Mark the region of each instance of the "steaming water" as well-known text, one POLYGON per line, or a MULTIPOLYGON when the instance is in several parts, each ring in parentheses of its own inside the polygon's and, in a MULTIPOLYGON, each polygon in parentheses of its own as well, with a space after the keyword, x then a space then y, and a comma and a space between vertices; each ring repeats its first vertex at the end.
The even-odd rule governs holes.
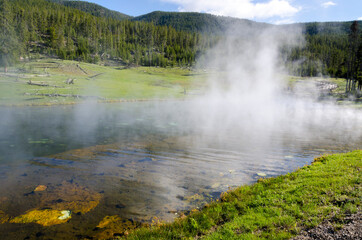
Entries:
MULTIPOLYGON (((0 225, 0 239, 89 239, 97 233, 96 227, 105 216, 118 215, 123 218, 147 222, 155 216, 170 222, 180 211, 189 210, 201 206, 230 188, 254 182, 261 176, 275 176, 292 171, 312 161, 314 157, 326 153, 340 152, 362 148, 362 111, 339 107, 333 105, 287 96, 283 93, 282 66, 279 56, 281 46, 291 46, 302 41, 296 28, 283 33, 272 28, 262 31, 231 26, 230 34, 205 55, 205 61, 198 62, 223 73, 213 75, 210 80, 210 89, 202 96, 190 101, 147 103, 131 103, 104 105, 91 103, 77 106, 32 108, 0 108, 0 223, 4 213, 12 218, 39 207, 42 200, 48 194, 32 192, 39 185, 44 185, 51 189, 67 186, 80 186, 82 193, 100 194, 101 199, 96 208, 84 214, 73 214, 69 222, 45 228, 37 224, 19 224, 7 223, 0 225)), ((59 196, 53 204, 62 203, 67 196, 59 196)), ((69 195, 74 194, 70 188, 69 195)))
POLYGON ((323 105, 304 105, 284 99, 278 110, 272 114, 268 110, 270 106, 266 102, 264 108, 252 110, 245 105, 240 108, 241 103, 233 105, 233 101, 219 101, 214 97, 214 102, 199 101, 113 104, 109 105, 93 104, 79 106, 0 109, 0 153, 0 210, 12 217, 18 216, 37 206, 37 199, 29 195, 35 187, 41 184, 50 187, 57 186, 65 181, 78 184, 94 192, 100 193, 102 197, 99 205, 89 213, 78 215, 74 214, 68 223, 49 227, 42 227, 36 224, 0 224, 1 239, 15 239, 36 238, 36 236, 71 239, 77 236, 92 236, 95 227, 107 215, 118 215, 123 218, 141 221, 148 221, 155 216, 167 221, 177 217, 177 212, 198 207, 219 196, 221 192, 242 184, 249 184, 256 181, 261 175, 274 176, 289 172, 310 162, 316 156, 326 153, 346 151, 362 147, 362 138, 360 133, 361 119, 361 112, 323 105))

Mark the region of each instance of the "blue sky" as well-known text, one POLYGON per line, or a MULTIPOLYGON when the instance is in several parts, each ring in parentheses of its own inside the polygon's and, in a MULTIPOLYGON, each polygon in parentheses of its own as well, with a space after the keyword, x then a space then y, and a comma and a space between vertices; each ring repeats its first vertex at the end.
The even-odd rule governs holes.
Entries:
POLYGON ((185 11, 202 12, 234 17, 251 19, 257 21, 273 23, 277 24, 299 22, 326 21, 349 21, 358 19, 362 20, 362 0, 87 0, 93 2, 108 8, 114 10, 133 16, 137 16, 158 10, 165 11, 185 11))

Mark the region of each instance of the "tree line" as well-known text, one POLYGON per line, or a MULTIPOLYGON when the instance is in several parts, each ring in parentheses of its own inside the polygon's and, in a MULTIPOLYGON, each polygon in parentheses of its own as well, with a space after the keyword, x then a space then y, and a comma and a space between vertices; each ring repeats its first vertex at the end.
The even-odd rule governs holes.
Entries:
MULTIPOLYGON (((125 65, 158 66, 162 67, 173 66, 192 66, 201 55, 218 41, 222 41, 221 30, 227 22, 240 21, 240 26, 249 25, 254 29, 265 28, 269 25, 250 21, 216 17, 208 14, 184 13, 172 13, 154 12, 138 19, 126 19, 122 20, 110 14, 99 17, 97 12, 100 6, 79 2, 78 7, 86 8, 89 13, 67 6, 55 3, 60 0, 0 0, 0 63, 5 68, 20 58, 29 58, 36 57, 42 54, 66 59, 90 62, 94 63, 112 61, 125 65), (209 31, 199 30, 198 26, 210 26, 209 31), (169 23, 173 23, 178 30, 173 27, 169 23), (214 34, 212 29, 219 29, 214 34), (200 23, 196 27, 195 22, 200 23)), ((361 90, 362 68, 362 35, 357 21, 352 23, 324 23, 323 28, 317 23, 305 23, 305 45, 296 47, 287 52, 286 63, 291 73, 298 76, 311 76, 326 75, 347 79, 346 92, 361 90)))
POLYGON ((306 42, 304 46, 299 46, 294 48, 288 53, 287 60, 287 64, 292 74, 299 76, 317 76, 321 75, 347 79, 346 88, 346 93, 352 93, 358 90, 362 91, 362 31, 360 31, 358 21, 351 22, 348 30, 342 30, 336 27, 331 31, 327 31, 317 32, 315 24, 310 24, 306 29, 305 38, 306 42))
POLYGON ((18 57, 30 57, 42 54, 56 56, 62 59, 76 60, 96 63, 102 60, 112 60, 129 65, 158 66, 164 67, 169 66, 191 66, 199 54, 212 44, 212 38, 202 38, 200 34, 177 31, 173 27, 157 26, 152 23, 124 20, 119 20, 112 18, 99 17, 65 6, 43 0, 0 0, 0 20, 1 34, 0 39, 1 43, 0 50, 2 65, 7 66, 18 57))

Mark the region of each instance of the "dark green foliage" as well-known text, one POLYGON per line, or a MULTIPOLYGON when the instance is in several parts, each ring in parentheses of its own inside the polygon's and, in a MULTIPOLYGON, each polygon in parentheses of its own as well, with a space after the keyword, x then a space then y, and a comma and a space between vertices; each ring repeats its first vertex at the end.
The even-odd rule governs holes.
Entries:
POLYGON ((322 23, 314 22, 310 22, 312 23, 294 24, 291 25, 299 25, 304 28, 304 33, 309 35, 326 34, 333 34, 331 35, 338 34, 349 34, 350 30, 350 27, 353 22, 326 22, 322 23))
POLYGON ((288 56, 288 63, 294 63, 293 67, 291 67, 293 74, 300 76, 309 76, 328 75, 332 77, 338 77, 345 78, 347 71, 346 61, 348 56, 348 39, 346 34, 323 34, 311 35, 307 34, 305 38, 306 42, 305 46, 293 48, 288 56))
POLYGON ((348 35, 350 32, 349 27, 352 22, 328 22, 324 23, 315 23, 293 24, 289 26, 298 26, 303 27, 306 41, 305 46, 293 49, 288 57, 289 67, 292 63, 296 63, 291 68, 293 74, 300 76, 310 76, 327 75, 334 77, 347 78, 348 68, 347 64, 349 56, 349 50, 348 35))
MULTIPOLYGON (((150 23, 125 20, 121 21, 113 18, 97 17, 79 10, 44 0, 14 0, 9 2, 12 14, 5 14, 6 18, 10 19, 9 29, 16 28, 14 38, 18 40, 17 46, 20 51, 21 56, 33 56, 39 53, 71 60, 77 60, 91 62, 110 61, 131 65, 160 66, 165 67, 171 65, 191 66, 194 62, 197 52, 202 52, 209 43, 210 39, 204 39, 205 43, 199 34, 176 31, 173 27, 159 26, 150 23)), ((12 35, 7 32, 7 36, 12 35)))
POLYGON ((357 54, 357 68, 356 79, 358 83, 358 89, 361 93, 362 89, 362 33, 360 36, 360 42, 357 54))
POLYGON ((360 40, 362 36, 357 27, 351 28, 351 26, 358 26, 358 21, 353 22, 341 22, 319 23, 311 23, 303 24, 305 27, 305 36, 306 42, 303 47, 296 47, 287 53, 287 63, 292 73, 299 76, 316 76, 320 75, 350 79, 354 80, 347 80, 346 92, 351 92, 357 89, 361 90, 361 74, 362 70, 361 65, 362 60, 360 50, 362 42, 360 40))
POLYGON ((137 17, 136 17, 131 20, 136 21, 142 21, 151 22, 157 25, 166 26, 170 26, 178 30, 186 31, 191 32, 198 32, 210 35, 218 35, 222 34, 227 31, 229 26, 231 25, 239 27, 239 28, 246 27, 257 29, 264 28, 271 25, 264 23, 260 23, 248 20, 229 17, 216 16, 211 14, 200 13, 178 12, 168 12, 156 11, 151 13, 137 17))
MULTIPOLYGON (((310 76, 327 75, 334 77, 347 78, 348 68, 348 59, 350 55, 348 37, 350 31, 350 27, 353 22, 331 22, 321 23, 314 22, 310 23, 301 23, 277 26, 275 27, 286 31, 298 28, 302 28, 306 41, 304 46, 297 47, 289 51, 283 52, 290 70, 292 74, 299 76, 310 76)), ((270 25, 247 20, 225 17, 220 17, 209 14, 197 13, 188 13, 166 12, 157 11, 132 19, 135 21, 143 21, 152 22, 158 25, 167 26, 171 26, 179 30, 183 30, 191 32, 200 32, 207 35, 221 35, 227 32, 228 27, 232 26, 241 29, 252 29, 255 31, 269 27, 270 25)))
MULTIPOLYGON (((55 56, 63 59, 78 60, 96 63, 103 62, 115 62, 119 64, 151 66, 191 66, 201 56, 227 33, 227 29, 230 25, 242 31, 234 31, 245 35, 253 34, 249 31, 259 31, 272 25, 241 19, 215 16, 210 14, 192 13, 155 12, 134 18, 107 9, 95 4, 81 1, 51 0, 15 0, 9 1, 1 0, 1 6, 7 6, 0 16, 2 20, 2 32, 0 36, 3 42, 0 48, 2 66, 7 66, 20 57, 29 57, 42 55, 55 56)), ((331 22, 327 23, 309 23, 274 26, 276 28, 292 28, 303 27, 306 41, 304 46, 287 49, 283 49, 282 54, 291 73, 300 76, 309 76, 328 75, 333 77, 350 78, 351 66, 353 65, 353 78, 356 85, 361 82, 362 77, 361 62, 362 49, 361 44, 355 44, 351 51, 350 28, 351 22, 331 22), (353 51, 354 60, 349 57, 353 51)))
POLYGON ((347 73, 346 92, 349 93, 353 93, 357 90, 355 89, 361 90, 361 75, 360 77, 361 69, 361 57, 360 50, 362 43, 360 40, 359 25, 357 21, 354 21, 351 26, 350 29, 350 33, 348 36, 348 46, 349 48, 347 60, 347 73))
POLYGON ((328 75, 332 77, 346 78, 346 93, 354 93, 362 90, 362 41, 362 33, 358 30, 359 21, 353 21, 355 22, 327 23, 320 24, 316 23, 311 23, 305 24, 306 43, 304 47, 298 47, 292 50, 288 57, 289 67, 293 62, 297 63, 291 67, 294 74, 301 76, 307 76, 328 75))
POLYGON ((17 39, 16 33, 13 24, 13 14, 10 7, 8 0, 0 0, 0 66, 4 66, 4 71, 7 72, 7 67, 15 60, 17 51, 18 44, 17 39))

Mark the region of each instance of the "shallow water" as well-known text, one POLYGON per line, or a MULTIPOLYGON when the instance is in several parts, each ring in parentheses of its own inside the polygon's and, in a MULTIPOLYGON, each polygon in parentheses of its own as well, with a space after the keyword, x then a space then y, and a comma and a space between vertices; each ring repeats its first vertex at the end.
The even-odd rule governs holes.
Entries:
POLYGON ((223 128, 223 134, 216 134, 220 131, 199 131, 200 127, 190 120, 189 103, 181 102, 163 102, 159 103, 93 104, 71 106, 19 108, 1 108, 0 113, 0 211, 12 219, 34 209, 56 208, 65 211, 74 202, 80 205, 84 204, 84 211, 72 210, 72 218, 66 223, 46 227, 33 223, 6 223, 0 224, 1 239, 85 239, 97 236, 100 230, 96 228, 104 217, 117 215, 124 219, 140 222, 151 222, 154 216, 164 221, 170 221, 184 211, 199 207, 217 197, 224 191, 243 184, 249 184, 264 176, 275 176, 286 173, 311 162, 315 156, 327 153, 348 151, 362 147, 362 136, 347 138, 351 133, 344 131, 321 132, 309 125, 310 134, 302 134, 286 128, 281 128, 251 132, 245 129, 223 128), (46 185, 47 191, 33 192, 38 185, 46 185))

